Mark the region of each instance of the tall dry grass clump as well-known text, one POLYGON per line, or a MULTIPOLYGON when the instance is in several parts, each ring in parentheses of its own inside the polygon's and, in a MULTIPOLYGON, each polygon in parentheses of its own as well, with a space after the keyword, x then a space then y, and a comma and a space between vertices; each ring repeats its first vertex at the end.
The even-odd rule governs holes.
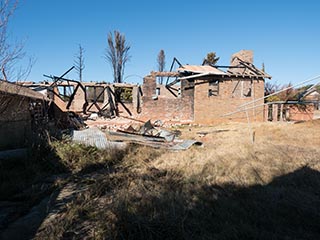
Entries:
POLYGON ((52 143, 52 147, 54 151, 59 159, 60 163, 67 169, 74 173, 84 171, 92 171, 95 169, 104 168, 113 165, 118 162, 123 158, 126 153, 126 150, 106 149, 98 149, 94 147, 66 141, 57 141, 52 143))

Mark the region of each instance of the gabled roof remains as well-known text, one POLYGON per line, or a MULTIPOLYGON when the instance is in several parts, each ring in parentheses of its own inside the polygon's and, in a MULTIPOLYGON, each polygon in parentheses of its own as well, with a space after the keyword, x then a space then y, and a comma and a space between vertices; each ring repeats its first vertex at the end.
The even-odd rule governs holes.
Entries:
POLYGON ((202 66, 188 65, 181 65, 177 70, 180 74, 179 80, 188 79, 193 79, 201 77, 209 76, 232 77, 255 78, 266 78, 271 79, 271 76, 263 71, 255 67, 253 63, 253 51, 249 50, 241 50, 241 51, 232 55, 231 62, 231 66, 218 66, 206 65, 202 66), (221 70, 223 67, 226 71, 221 70))
POLYGON ((248 77, 258 77, 271 79, 272 77, 268 74, 261 70, 255 67, 255 65, 249 62, 244 61, 241 59, 237 57, 238 61, 239 64, 236 66, 229 66, 229 67, 227 71, 230 75, 243 76, 241 75, 248 77))
POLYGON ((271 79, 271 76, 263 71, 258 69, 251 63, 245 62, 241 60, 240 61, 240 65, 238 66, 216 66, 218 67, 210 66, 201 66, 185 65, 177 69, 177 70, 180 74, 185 76, 179 77, 180 80, 187 79, 192 79, 207 76, 211 76, 232 77, 255 78, 266 78, 271 79), (229 69, 225 72, 219 69, 219 67, 223 68, 227 68, 229 69))

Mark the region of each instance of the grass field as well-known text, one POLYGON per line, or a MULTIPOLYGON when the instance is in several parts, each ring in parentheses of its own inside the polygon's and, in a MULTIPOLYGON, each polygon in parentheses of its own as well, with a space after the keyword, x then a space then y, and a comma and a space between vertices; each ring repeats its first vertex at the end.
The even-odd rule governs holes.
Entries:
POLYGON ((101 152, 96 149, 83 149, 83 147, 58 144, 54 145, 54 152, 63 170, 69 174, 67 179, 55 188, 61 190, 67 184, 74 184, 79 191, 74 191, 73 195, 53 217, 43 222, 35 234, 35 239, 214 239, 320 239, 320 121, 313 121, 298 124, 280 123, 260 123, 249 125, 241 123, 233 123, 210 126, 176 127, 181 133, 181 138, 196 139, 204 142, 204 147, 194 147, 186 151, 173 152, 145 147, 132 146, 126 152, 120 153, 101 152))

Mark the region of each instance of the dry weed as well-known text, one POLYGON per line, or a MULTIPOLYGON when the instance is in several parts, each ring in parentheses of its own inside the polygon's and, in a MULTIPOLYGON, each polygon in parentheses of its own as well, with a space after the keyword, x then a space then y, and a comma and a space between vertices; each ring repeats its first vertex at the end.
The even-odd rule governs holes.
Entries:
MULTIPOLYGON (((179 128, 182 137, 198 139, 204 142, 204 148, 194 148, 180 152, 171 152, 144 147, 132 146, 121 159, 115 162, 113 171, 106 173, 79 175, 77 184, 85 185, 87 190, 77 194, 72 202, 66 206, 65 212, 60 213, 51 226, 44 226, 43 231, 37 235, 38 239, 50 239, 56 236, 60 239, 213 239, 319 239, 320 212, 318 208, 320 204, 319 141, 316 137, 320 132, 318 122, 310 127, 311 123, 291 124, 284 123, 278 124, 252 124, 252 130, 247 124, 236 123, 188 129, 189 127, 179 128), (252 144, 252 131, 256 135, 252 144)), ((71 163, 78 163, 80 158, 88 157, 82 153, 69 158, 71 163)))

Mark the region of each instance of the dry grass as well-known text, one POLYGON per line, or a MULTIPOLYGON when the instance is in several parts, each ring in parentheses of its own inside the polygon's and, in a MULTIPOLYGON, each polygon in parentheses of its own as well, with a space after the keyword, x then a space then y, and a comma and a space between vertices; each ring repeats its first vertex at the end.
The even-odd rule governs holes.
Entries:
POLYGON ((204 142, 204 148, 195 147, 185 151, 173 152, 132 145, 127 152, 119 154, 76 145, 57 144, 54 149, 61 165, 70 171, 70 177, 68 181, 83 190, 74 193, 74 197, 68 201, 50 222, 41 226, 36 235, 35 239, 320 239, 320 159, 320 141, 317 137, 320 133, 320 122, 315 121, 301 124, 276 123, 261 123, 251 125, 255 138, 254 144, 247 124, 235 123, 204 127, 187 127, 179 128, 183 138, 194 138, 204 142), (197 132, 206 132, 205 137, 197 132))
MULTIPOLYGON (((20 158, 4 160, 0 160, 0 201, 14 199, 16 194, 20 195, 29 188, 40 183, 45 178, 50 176, 54 174, 63 173, 67 171, 59 162, 55 153, 48 145, 42 145, 37 148, 36 147, 29 149, 28 155, 24 158, 20 158)), ((26 198, 30 198, 30 196, 26 196, 26 198)))
POLYGON ((269 183, 274 177, 285 174, 303 166, 311 164, 314 169, 319 170, 319 165, 317 157, 320 153, 320 138, 315 137, 320 133, 320 123, 316 121, 305 123, 297 124, 281 123, 283 124, 263 123, 254 124, 252 128, 255 138, 254 144, 252 144, 252 137, 250 129, 247 124, 240 123, 234 124, 223 124, 216 126, 197 129, 185 129, 181 132, 183 137, 190 137, 204 141, 206 148, 195 148, 188 151, 176 153, 174 152, 167 152, 152 162, 153 166, 160 169, 173 169, 182 171, 186 177, 197 175, 204 177, 211 178, 212 183, 221 184, 230 182, 247 186, 258 183, 256 177, 263 183, 269 183), (197 132, 209 132, 206 136, 201 138, 197 132))
POLYGON ((100 150, 95 147, 90 146, 86 146, 76 143, 65 141, 61 142, 57 141, 52 143, 52 147, 54 150, 58 158, 60 163, 67 169, 73 173, 77 173, 81 172, 83 173, 92 171, 96 169, 102 168, 106 168, 113 165, 118 162, 123 158, 127 151, 123 150, 110 149, 106 150, 100 150))
POLYGON ((170 152, 142 147, 132 147, 121 161, 117 162, 113 173, 96 175, 88 181, 84 175, 80 184, 87 185, 88 190, 78 194, 59 216, 48 226, 43 226, 37 235, 37 239, 80 239, 84 238, 103 239, 318 239, 320 235, 320 210, 320 181, 319 140, 316 136, 320 134, 320 123, 314 122, 298 124, 254 124, 255 140, 254 145, 247 124, 225 124, 209 127, 179 128, 184 138, 197 138, 204 141, 205 148, 195 148, 182 152, 170 152), (198 132, 209 132, 205 137, 200 138, 198 132))

